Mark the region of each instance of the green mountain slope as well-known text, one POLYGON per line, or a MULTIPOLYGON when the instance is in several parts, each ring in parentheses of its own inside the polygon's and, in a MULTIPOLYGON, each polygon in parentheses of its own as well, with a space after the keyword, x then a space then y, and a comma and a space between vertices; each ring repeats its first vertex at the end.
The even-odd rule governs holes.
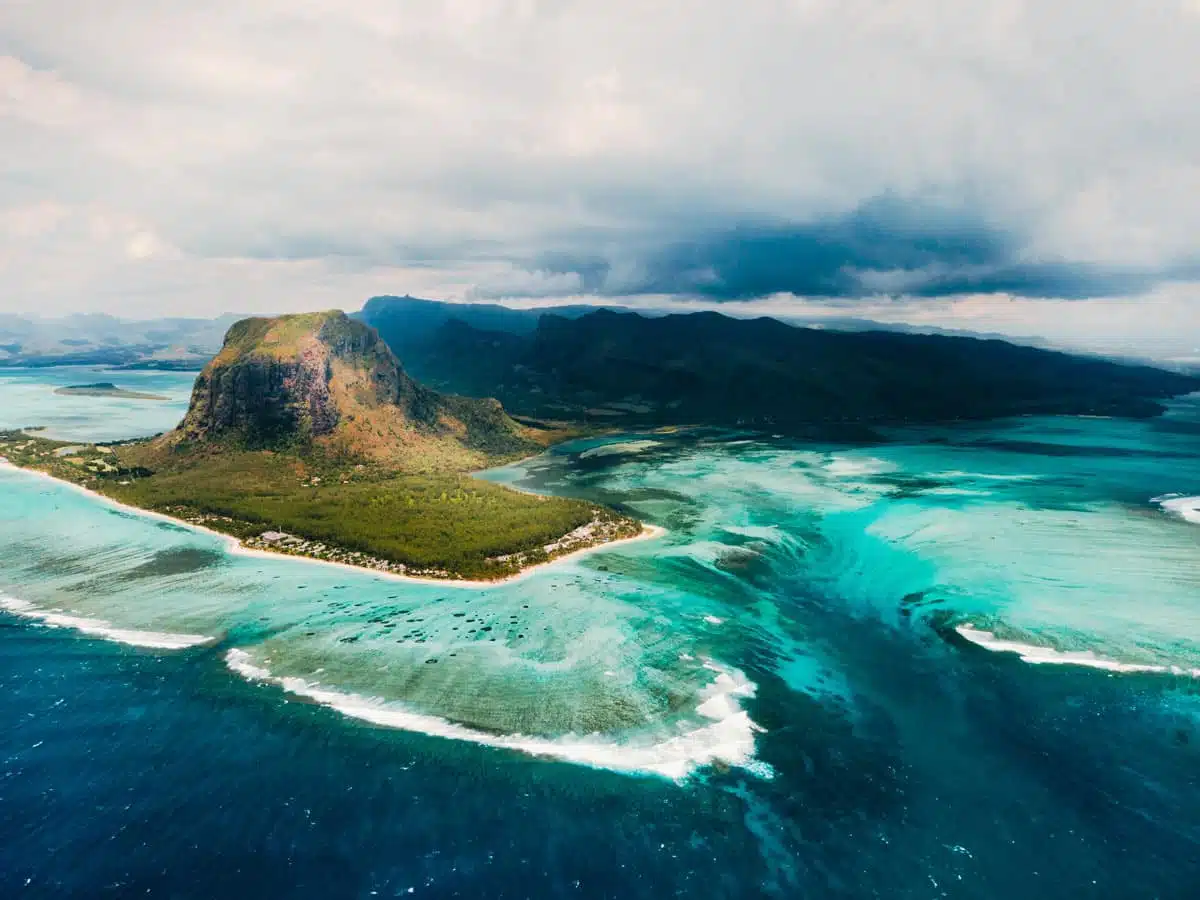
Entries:
POLYGON ((460 471, 488 464, 496 458, 531 452, 538 447, 494 400, 440 395, 413 380, 374 330, 338 311, 238 321, 229 331, 222 349, 198 377, 187 417, 168 441, 179 450, 216 441, 248 449, 316 450, 387 464, 410 471, 460 471))
POLYGON ((653 317, 599 310, 575 319, 543 315, 535 332, 525 336, 481 330, 462 322, 447 322, 414 352, 426 380, 445 390, 496 397, 514 414, 586 421, 620 426, 693 423, 761 428, 800 434, 820 427, 985 418, 1040 413, 1146 416, 1160 412, 1162 399, 1200 389, 1200 379, 1154 369, 1015 345, 999 340, 889 332, 838 332, 790 326, 769 318, 737 319, 711 312, 653 317))
POLYGON ((0 433, 0 451, 15 464, 35 468, 124 502, 231 534, 253 548, 302 555, 394 573, 439 578, 499 579, 558 555, 641 533, 641 523, 589 502, 523 493, 470 477, 467 472, 541 450, 534 433, 510 419, 495 400, 443 395, 413 380, 374 330, 338 311, 240 321, 230 328, 222 348, 197 379, 188 413, 178 428, 158 438, 109 446, 68 445, 21 433, 0 433))

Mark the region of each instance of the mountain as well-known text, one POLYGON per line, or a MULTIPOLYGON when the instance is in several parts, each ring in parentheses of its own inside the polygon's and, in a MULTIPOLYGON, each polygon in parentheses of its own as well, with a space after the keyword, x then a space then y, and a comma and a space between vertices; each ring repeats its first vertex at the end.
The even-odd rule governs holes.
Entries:
POLYGON ((465 322, 448 321, 414 351, 426 380, 442 390, 497 397, 511 413, 534 417, 580 420, 622 427, 688 423, 759 428, 808 435, 816 428, 987 418, 1025 414, 1153 415, 1162 410, 1159 400, 1200 389, 1200 380, 1176 373, 1017 345, 999 340, 893 332, 845 332, 797 327, 768 318, 738 319, 711 312, 653 317, 600 310, 575 318, 544 314, 531 334, 521 335, 475 328, 465 322))
POLYGON ((240 320, 229 329, 222 348, 197 378, 187 416, 166 442, 185 449, 210 444, 229 445, 244 449, 314 450, 386 463, 405 469, 464 469, 491 459, 531 451, 537 447, 494 399, 473 399, 439 394, 413 380, 375 330, 337 311, 240 320))
POLYGON ((529 494, 471 477, 470 472, 539 451, 556 435, 520 426, 493 400, 444 395, 413 380, 375 330, 339 311, 241 320, 228 329, 222 348, 198 376, 183 423, 166 435, 105 445, 69 445, 34 433, 0 432, 0 449, 10 461, 87 487, 113 499, 232 535, 251 547, 426 578, 501 579, 554 557, 643 533, 642 523, 588 501, 529 494))
POLYGON ((423 340, 448 321, 456 318, 467 322, 474 327, 517 334, 529 334, 533 332, 542 311, 514 309, 494 304, 449 303, 404 296, 377 296, 368 300, 360 311, 351 316, 378 330, 393 349, 404 346, 405 342, 423 340))
POLYGON ((442 328, 451 323, 462 323, 470 328, 500 335, 527 337, 535 333, 542 316, 550 312, 560 317, 576 318, 595 312, 599 307, 586 305, 561 306, 551 309, 515 309, 496 304, 443 302, 410 297, 378 296, 367 301, 362 310, 350 316, 374 328, 417 378, 425 380, 427 371, 440 371, 439 363, 427 359, 429 352, 438 349, 434 338, 442 328))
POLYGON ((0 316, 0 366, 98 365, 131 368, 199 369, 221 346, 222 335, 239 316, 229 314, 213 319, 171 318, 140 321, 125 320, 102 314, 77 314, 60 318, 46 319, 9 315, 0 316))

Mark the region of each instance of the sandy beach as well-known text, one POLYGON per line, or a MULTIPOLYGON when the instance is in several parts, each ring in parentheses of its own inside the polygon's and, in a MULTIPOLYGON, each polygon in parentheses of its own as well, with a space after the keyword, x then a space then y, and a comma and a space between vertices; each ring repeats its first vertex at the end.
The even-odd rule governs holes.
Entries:
POLYGON ((223 541, 228 551, 236 555, 273 560, 284 559, 337 568, 389 580, 411 583, 483 590, 524 579, 542 569, 573 559, 621 545, 660 537, 666 534, 666 530, 658 526, 645 524, 641 533, 631 537, 605 542, 582 548, 547 561, 530 566, 504 578, 490 580, 444 579, 407 575, 301 555, 275 552, 244 546, 238 538, 161 513, 126 504, 79 484, 61 479, 42 471, 13 465, 6 459, 0 456, 0 467, 42 479, 73 489, 101 502, 130 513, 166 522, 210 535, 223 541))

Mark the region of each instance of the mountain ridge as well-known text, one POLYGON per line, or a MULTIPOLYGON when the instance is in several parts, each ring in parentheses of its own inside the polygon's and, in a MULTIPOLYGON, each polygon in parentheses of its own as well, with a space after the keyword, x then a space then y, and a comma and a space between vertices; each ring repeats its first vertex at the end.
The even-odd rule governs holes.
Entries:
POLYGON ((375 330, 337 310, 238 321, 229 329, 222 348, 197 377, 188 411, 181 425, 164 440, 176 449, 229 441, 247 449, 311 448, 399 466, 409 470, 437 467, 460 470, 487 463, 491 457, 531 452, 539 447, 504 412, 497 400, 443 395, 414 381, 375 330))
POLYGON ((574 319, 543 313, 534 332, 526 336, 477 329, 464 322, 448 321, 409 355, 424 380, 440 389, 468 395, 494 394, 513 415, 571 420, 622 428, 685 424, 745 427, 802 435, 883 425, 991 418, 1028 414, 1156 415, 1165 398, 1200 390, 1200 379, 1159 369, 1026 346, 999 339, 877 331, 846 332, 799 327, 768 317, 742 320, 711 311, 647 317, 634 312, 599 310, 574 319))

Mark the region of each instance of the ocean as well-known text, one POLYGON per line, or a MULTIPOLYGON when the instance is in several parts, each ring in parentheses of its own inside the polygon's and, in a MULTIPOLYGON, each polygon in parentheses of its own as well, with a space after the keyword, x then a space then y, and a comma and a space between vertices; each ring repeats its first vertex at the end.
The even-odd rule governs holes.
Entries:
MULTIPOLYGON (((126 510, 32 474, 0 468, 0 897, 441 897, 1194 898, 1200 864, 1200 398, 1181 398, 1162 418, 1142 421, 1056 417, 893 430, 872 446, 803 443, 766 435, 695 431, 579 441, 485 476, 523 489, 602 500, 665 528, 665 535, 564 561, 502 586, 473 588, 418 584, 303 561, 239 555, 222 538, 126 510)), ((185 407, 191 375, 0 369, 0 426, 44 424, 56 438, 110 440, 169 429, 185 407), (57 396, 53 387, 97 380, 169 396, 168 403, 57 396)))

